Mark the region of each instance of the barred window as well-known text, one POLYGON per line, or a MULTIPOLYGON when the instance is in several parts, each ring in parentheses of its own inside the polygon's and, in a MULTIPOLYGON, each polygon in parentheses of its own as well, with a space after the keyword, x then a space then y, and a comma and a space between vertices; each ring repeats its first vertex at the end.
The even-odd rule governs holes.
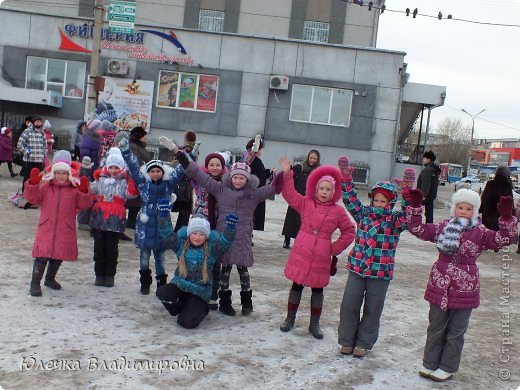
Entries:
POLYGON ((224 24, 224 19, 225 13, 222 11, 213 10, 205 9, 201 9, 199 12, 199 30, 217 32, 223 32, 224 24))
POLYGON ((304 26, 303 39, 308 41, 321 42, 328 42, 328 39, 330 24, 325 22, 311 21, 305 21, 304 26))

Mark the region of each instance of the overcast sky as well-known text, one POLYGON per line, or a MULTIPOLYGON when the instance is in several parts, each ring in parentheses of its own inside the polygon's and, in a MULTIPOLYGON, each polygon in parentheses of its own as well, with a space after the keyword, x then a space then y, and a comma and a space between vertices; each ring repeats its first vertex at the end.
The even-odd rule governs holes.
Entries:
POLYGON ((487 110, 475 119, 475 137, 488 138, 520 137, 520 27, 502 27, 468 23, 445 19, 449 13, 455 18, 483 22, 520 25, 520 0, 386 0, 387 10, 380 16, 377 48, 401 50, 407 53, 405 60, 408 64, 411 82, 447 86, 446 106, 433 109, 431 129, 434 129, 439 121, 447 117, 460 119, 465 126, 471 127, 471 117, 459 111, 463 108, 473 115, 485 108, 487 110), (389 12, 389 10, 404 11, 407 7, 413 10, 418 7, 419 14, 415 19, 402 13, 389 12), (437 15, 440 10, 444 19, 429 18, 421 15, 437 15))

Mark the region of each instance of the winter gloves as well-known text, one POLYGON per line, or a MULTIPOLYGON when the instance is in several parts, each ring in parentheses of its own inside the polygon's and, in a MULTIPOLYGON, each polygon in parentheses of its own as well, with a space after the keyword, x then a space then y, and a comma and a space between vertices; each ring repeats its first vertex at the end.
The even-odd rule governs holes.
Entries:
POLYGON ((509 219, 512 217, 513 207, 513 200, 511 196, 501 196, 500 201, 501 202, 497 203, 497 208, 499 212, 501 217, 505 219, 509 219))
POLYGON ((187 168, 189 164, 189 160, 185 153, 181 151, 178 151, 176 154, 176 158, 183 168, 185 169, 187 168))
POLYGON ((81 176, 80 178, 80 182, 78 188, 79 191, 83 193, 88 194, 89 190, 89 181, 87 177, 85 176, 81 176))
POLYGON ((162 217, 168 217, 170 213, 172 204, 170 202, 168 198, 162 198, 157 201, 157 207, 159 211, 159 216, 162 217))
POLYGON ((352 182, 352 172, 353 172, 355 168, 354 167, 350 165, 349 160, 347 156, 340 156, 338 160, 338 166, 342 174, 342 182, 347 183, 352 182))
POLYGON ((407 189, 411 189, 414 187, 415 183, 416 174, 414 169, 412 168, 406 168, 403 174, 403 178, 401 179, 394 178, 393 181, 403 190, 409 188, 407 189))
POLYGON ((164 136, 160 136, 159 139, 159 143, 166 148, 171 151, 175 151, 175 153, 178 149, 176 144, 170 139, 164 136))
POLYGON ((252 151, 255 153, 257 153, 259 151, 261 143, 262 136, 261 134, 257 134, 255 137, 255 139, 252 147, 252 151))
POLYGON ((231 232, 235 232, 237 224, 239 219, 237 215, 233 214, 228 214, 226 217, 226 225, 227 229, 231 232))
POLYGON ((406 201, 413 207, 420 207, 422 203, 423 198, 423 194, 421 190, 417 189, 404 189, 403 192, 403 196, 406 201))
POLYGON ((337 256, 332 256, 332 259, 330 269, 330 276, 334 276, 337 272, 337 264, 338 260, 337 256))
POLYGON ((122 151, 120 152, 125 152, 129 150, 129 140, 126 138, 124 138, 120 140, 119 145, 119 149, 122 151))
POLYGON ((30 177, 29 181, 31 185, 35 185, 39 184, 42 179, 42 177, 38 168, 32 168, 31 172, 30 173, 30 177))

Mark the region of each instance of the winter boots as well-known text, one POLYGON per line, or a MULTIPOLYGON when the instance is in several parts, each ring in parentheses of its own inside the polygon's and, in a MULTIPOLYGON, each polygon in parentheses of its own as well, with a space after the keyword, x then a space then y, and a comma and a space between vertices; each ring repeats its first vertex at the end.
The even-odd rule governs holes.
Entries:
POLYGON ((161 274, 163 275, 158 275, 156 276, 157 284, 157 289, 166 284, 167 283, 167 279, 168 275, 166 274, 161 274))
MULTIPOLYGON (((232 292, 231 290, 222 291, 221 289, 219 292, 220 301, 219 299, 219 311, 226 315, 232 316, 236 316, 236 312, 232 306, 232 302, 231 298, 232 292)), ((252 309, 252 304, 251 307, 252 309)))
POLYGON ((253 310, 252 299, 252 290, 247 290, 249 291, 242 291, 240 292, 241 298, 242 311, 242 315, 245 316, 249 315, 253 310))
MULTIPOLYGON (((42 292, 40 283, 46 268, 47 262, 43 262, 35 260, 33 266, 32 278, 30 285, 30 294, 33 296, 42 296, 42 292)), ((60 260, 49 260, 49 264, 46 275, 45 279, 44 284, 54 290, 60 290, 61 286, 55 279, 57 273, 61 265, 62 261, 60 260)))
POLYGON ((281 332, 288 332, 294 326, 296 315, 300 302, 302 294, 302 290, 295 290, 291 288, 289 295, 288 302, 288 312, 286 318, 280 327, 281 332))
POLYGON ((33 266, 32 277, 30 285, 30 294, 33 296, 42 296, 42 292, 40 283, 44 273, 46 266, 46 262, 40 262, 35 260, 33 266))
POLYGON ((104 286, 107 287, 113 287, 114 285, 114 276, 111 276, 105 275, 105 281, 104 286))
POLYGON ((323 339, 323 334, 320 328, 319 323, 320 318, 324 299, 323 292, 318 293, 313 291, 311 297, 311 315, 310 324, 308 330, 315 338, 319 339, 323 339))
POLYGON ((56 275, 61 265, 62 261, 60 260, 50 260, 48 265, 47 272, 45 278, 44 285, 49 287, 54 290, 59 290, 61 289, 61 285, 55 280, 56 275))
POLYGON ((105 276, 103 275, 96 275, 95 282, 95 286, 105 286, 105 276))
POLYGON ((140 275, 140 280, 141 286, 140 293, 144 295, 148 295, 150 292, 150 285, 152 284, 152 280, 151 271, 150 269, 146 270, 141 270, 139 271, 140 275))

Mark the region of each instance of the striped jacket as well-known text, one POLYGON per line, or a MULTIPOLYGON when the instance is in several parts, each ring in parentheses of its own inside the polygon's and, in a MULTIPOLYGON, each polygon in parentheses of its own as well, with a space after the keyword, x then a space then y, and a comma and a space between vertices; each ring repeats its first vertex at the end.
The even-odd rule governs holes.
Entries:
POLYGON ((396 201, 397 195, 394 184, 387 182, 378 182, 369 193, 370 200, 374 189, 383 188, 394 193, 394 199, 385 209, 375 208, 370 205, 363 205, 357 196, 353 183, 342 183, 343 201, 347 209, 356 221, 357 225, 355 244, 348 257, 347 269, 365 278, 391 280, 393 276, 395 252, 399 241, 400 235, 406 228, 406 211, 392 211, 396 201))
POLYGON ((23 161, 25 162, 42 163, 44 159, 47 154, 47 140, 42 130, 36 129, 31 123, 22 133, 19 139, 17 144, 17 148, 22 152, 23 156, 23 161))

